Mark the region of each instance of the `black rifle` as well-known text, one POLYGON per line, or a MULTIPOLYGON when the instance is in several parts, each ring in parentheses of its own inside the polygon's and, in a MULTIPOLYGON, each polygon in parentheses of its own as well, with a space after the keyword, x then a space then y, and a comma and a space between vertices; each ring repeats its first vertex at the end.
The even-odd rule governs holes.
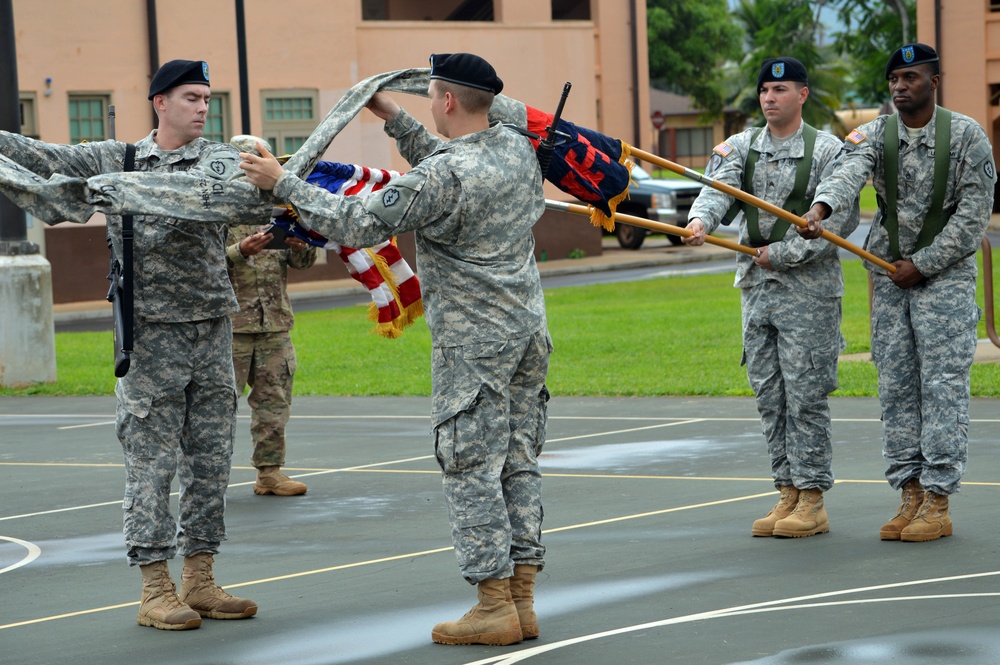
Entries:
POLYGON ((567 98, 571 88, 571 82, 566 82, 564 86, 558 106, 551 123, 546 129, 546 137, 541 141, 537 150, 537 156, 539 163, 543 180, 546 175, 556 143, 556 136, 559 135, 565 138, 570 138, 568 136, 557 131, 562 112, 567 98))
MULTIPOLYGON (((110 269, 108 277, 110 285, 106 298, 112 304, 113 314, 114 360, 114 375, 119 378, 124 377, 130 368, 130 358, 133 348, 134 301, 133 296, 133 219, 131 215, 122 215, 122 261, 116 257, 111 235, 111 228, 109 223, 106 239, 110 254, 110 269)), ((127 143, 123 171, 129 172, 134 170, 136 146, 127 143)), ((108 109, 109 121, 109 137, 115 140, 115 110, 112 104, 108 109)))

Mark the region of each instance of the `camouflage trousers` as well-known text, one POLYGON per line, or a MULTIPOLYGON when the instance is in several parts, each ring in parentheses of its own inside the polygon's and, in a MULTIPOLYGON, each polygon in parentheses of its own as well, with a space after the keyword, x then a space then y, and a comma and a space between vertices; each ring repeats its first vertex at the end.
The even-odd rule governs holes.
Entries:
POLYGON ((184 556, 204 552, 216 553, 221 542, 226 539, 224 519, 225 495, 228 484, 235 431, 236 398, 230 349, 232 336, 230 318, 226 316, 190 323, 153 323, 137 320, 130 372, 116 383, 117 409, 116 431, 124 452, 126 475, 124 503, 124 532, 129 565, 142 565, 172 558, 178 551, 184 556), (179 480, 179 515, 175 521, 170 508, 171 483, 176 474, 179 480))
POLYGON ((819 297, 797 291, 771 280, 741 291, 744 356, 748 379, 754 393, 769 454, 775 486, 792 485, 800 489, 816 488, 825 491, 832 487, 834 480, 832 469, 831 419, 827 396, 837 388, 838 355, 846 346, 840 331, 842 314, 840 298, 819 297))
POLYGON ((443 487, 449 511, 453 543, 462 575, 472 584, 488 579, 511 577, 515 563, 543 567, 541 477, 537 459, 544 445, 549 394, 545 386, 551 343, 546 329, 527 338, 454 347, 435 347, 432 352, 432 417, 436 459, 443 471, 443 487))
POLYGON ((883 455, 888 464, 886 479, 895 490, 912 478, 919 478, 924 487, 939 494, 948 495, 957 492, 967 464, 970 391, 970 373, 977 342, 977 325, 981 312, 975 301, 975 280, 934 278, 909 289, 899 289, 887 276, 873 275, 874 287, 872 306, 872 356, 878 372, 878 383, 883 425, 883 455))
POLYGON ((248 404, 251 410, 251 436, 253 444, 252 465, 258 467, 284 465, 286 444, 285 429, 290 416, 294 374, 296 370, 296 354, 289 333, 285 331, 265 333, 234 333, 232 343, 232 359, 235 375, 237 395, 242 395, 246 386, 250 386, 248 404))

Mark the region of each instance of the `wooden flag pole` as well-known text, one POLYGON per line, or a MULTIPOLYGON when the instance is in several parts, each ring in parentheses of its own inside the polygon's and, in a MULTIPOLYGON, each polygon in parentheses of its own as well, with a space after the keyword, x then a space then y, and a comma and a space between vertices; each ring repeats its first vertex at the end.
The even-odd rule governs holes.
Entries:
MULTIPOLYGON (((801 228, 805 228, 808 224, 805 220, 785 210, 734 187, 717 181, 693 170, 634 147, 630 147, 631 155, 662 167, 684 177, 697 181, 787 221, 801 228)), ((828 231, 824 230, 821 237, 830 242, 865 259, 872 263, 881 267, 891 273, 896 271, 895 266, 881 259, 840 237, 828 231)))
MULTIPOLYGON (((614 220, 655 231, 686 237, 694 235, 692 231, 685 228, 621 213, 615 213, 614 220)), ((546 208, 554 210, 583 215, 589 217, 592 209, 583 205, 567 203, 546 199, 546 208)), ((705 236, 705 242, 753 256, 758 256, 757 250, 734 242, 712 236, 705 236)))

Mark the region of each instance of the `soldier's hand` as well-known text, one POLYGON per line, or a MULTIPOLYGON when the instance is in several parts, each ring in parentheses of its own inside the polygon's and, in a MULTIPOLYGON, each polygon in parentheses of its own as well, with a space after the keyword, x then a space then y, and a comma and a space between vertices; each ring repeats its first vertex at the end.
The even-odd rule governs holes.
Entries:
POLYGON ((911 261, 900 260, 893 263, 896 268, 895 272, 888 275, 896 286, 903 289, 908 289, 921 283, 927 278, 919 271, 911 261))
POLYGON ((273 234, 269 232, 259 232, 243 239, 239 245, 239 250, 242 256, 246 258, 257 254, 263 250, 265 245, 273 238, 273 234))
POLYGON ((692 218, 688 223, 686 227, 693 234, 690 236, 681 236, 681 240, 685 244, 693 246, 700 246, 704 244, 706 235, 704 223, 698 218, 692 218))
POLYGON ((765 246, 757 249, 757 255, 752 258, 755 264, 767 270, 775 270, 769 259, 769 246, 765 246))
POLYGON ((287 235, 285 238, 285 244, 293 251, 299 251, 303 250, 307 247, 307 243, 306 243, 301 239, 291 235, 287 235))
POLYGON ((249 153, 240 153, 240 166, 246 174, 248 181, 259 189, 269 191, 273 189, 283 172, 282 166, 272 154, 258 141, 257 146, 260 156, 249 153))
POLYGON ((796 226, 796 230, 800 236, 806 239, 815 239, 821 236, 823 231, 822 220, 830 216, 832 210, 825 203, 817 202, 802 217, 807 223, 807 227, 800 227, 796 226))

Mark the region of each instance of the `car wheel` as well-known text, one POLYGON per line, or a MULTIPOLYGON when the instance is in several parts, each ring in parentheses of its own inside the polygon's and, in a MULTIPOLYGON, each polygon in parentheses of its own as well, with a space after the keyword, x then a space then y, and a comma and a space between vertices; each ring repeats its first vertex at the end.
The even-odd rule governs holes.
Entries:
POLYGON ((619 222, 615 227, 615 233, 620 246, 624 249, 633 250, 639 249, 642 245, 646 234, 646 230, 642 228, 619 222))
POLYGON ((667 238, 673 246, 679 246, 683 244, 681 237, 673 234, 666 234, 667 238))

